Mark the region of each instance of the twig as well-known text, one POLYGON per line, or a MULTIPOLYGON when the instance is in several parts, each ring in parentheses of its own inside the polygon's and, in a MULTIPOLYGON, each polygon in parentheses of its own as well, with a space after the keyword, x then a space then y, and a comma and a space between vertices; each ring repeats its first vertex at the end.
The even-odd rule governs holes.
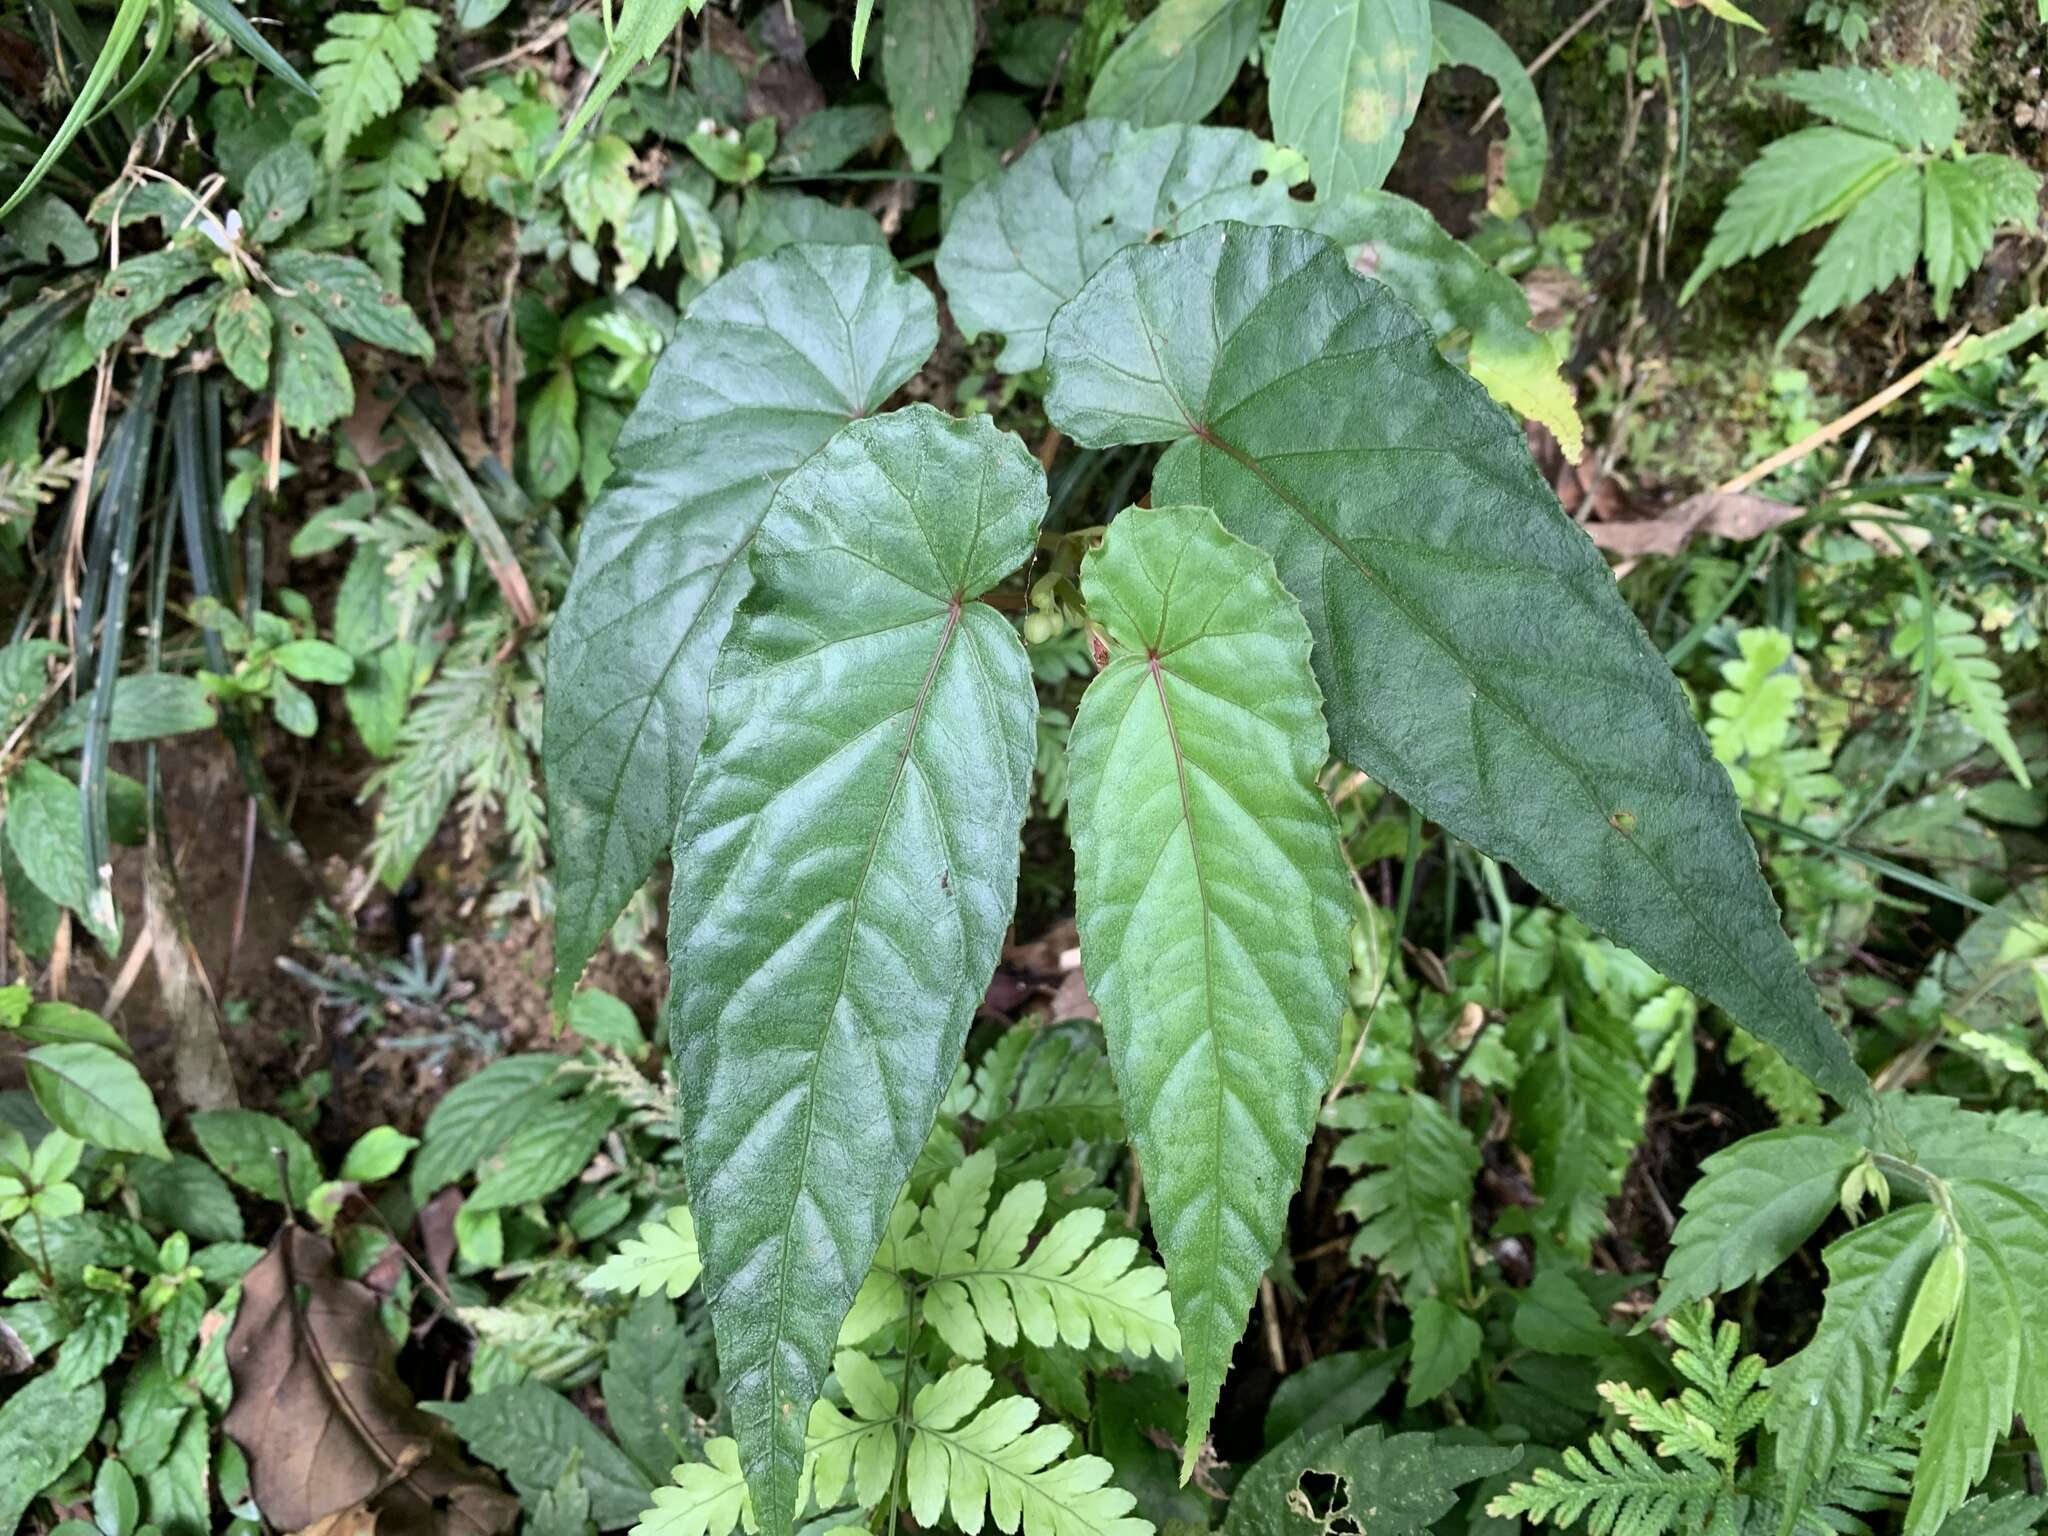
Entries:
POLYGON ((257 805, 255 797, 245 797, 245 810, 241 869, 227 953, 222 971, 221 987, 224 994, 229 991, 244 935, 249 898, 251 892, 257 821, 257 805))
POLYGON ((1738 494, 1748 489, 1853 430, 1864 421, 1913 391, 1932 370, 1947 363, 1971 336, 1969 326, 1957 331, 1939 351, 1884 389, 1806 437, 1772 455, 1717 487, 1716 494, 1738 494))
MULTIPOLYGON (((1614 0, 1594 0, 1593 4, 1532 60, 1525 71, 1531 78, 1556 57, 1573 38, 1612 4, 1614 0)), ((1503 98, 1497 93, 1475 121, 1470 131, 1476 134, 1503 106, 1503 98)))
POLYGON ((150 947, 145 934, 136 937, 131 943, 130 949, 100 1009, 103 1016, 111 1018, 117 1015, 150 956, 150 947))
POLYGON ((457 70, 457 78, 465 80, 549 47, 566 35, 571 17, 565 16, 550 23, 532 39, 505 52, 457 70))
POLYGON ((1288 1369, 1278 1318, 1276 1291, 1269 1275, 1261 1277, 1259 1289, 1264 1340, 1271 1363, 1276 1374, 1285 1375, 1288 1369))
POLYGON ((60 591, 61 614, 52 614, 51 637, 56 638, 60 617, 68 650, 76 655, 76 611, 79 599, 78 568, 82 560, 86 513, 97 468, 111 396, 113 351, 99 358, 85 448, 76 485, 61 574, 60 591))

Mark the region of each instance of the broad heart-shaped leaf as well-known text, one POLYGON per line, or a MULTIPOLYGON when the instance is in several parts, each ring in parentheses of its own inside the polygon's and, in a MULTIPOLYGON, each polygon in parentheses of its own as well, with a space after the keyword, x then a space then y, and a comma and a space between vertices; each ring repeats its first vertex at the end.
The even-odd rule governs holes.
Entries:
POLYGON ((1126 510, 1083 563, 1083 592, 1112 645, 1110 662, 1089 685, 1072 726, 1070 816, 1076 864, 1076 918, 1089 990, 1100 1006, 1112 1063, 1144 1174, 1155 1236, 1164 1258, 1189 1378, 1189 1459, 1197 1455, 1257 1286, 1280 1239, 1322 1095, 1334 1071, 1353 903, 1332 812, 1314 784, 1329 755, 1306 628, 1264 553, 1233 538, 1204 507, 1126 510))
POLYGON ((927 1137, 1011 916, 1035 739, 1036 701, 1024 653, 1009 623, 974 599, 1028 557, 1047 503, 1043 474, 1021 442, 979 417, 956 421, 921 405, 850 425, 782 484, 753 544, 753 587, 734 616, 711 695, 702 764, 676 835, 670 907, 670 1022, 684 1104, 684 1155, 728 1408, 764 1529, 773 1536, 790 1528, 810 1406, 826 1374, 838 1329, 873 1258, 902 1183, 927 1137))
POLYGON ((1199 123, 1223 100, 1252 50, 1269 8, 1269 0, 1165 0, 1114 49, 1087 96, 1090 117, 1119 119, 1141 127, 1173 123, 1199 123))
POLYGON ((1432 12, 1430 0, 1287 0, 1269 62, 1269 102, 1275 137, 1306 155, 1320 197, 1333 197, 1377 189, 1384 181, 1415 114, 1432 62, 1432 12))
POLYGON ((686 313, 613 448, 613 476, 584 521, 575 573, 549 639, 544 755, 558 892, 555 996, 559 1010, 611 923, 669 845, 696 760, 714 662, 746 580, 745 551, 778 482, 850 420, 872 412, 925 361, 937 341, 936 309, 928 289, 900 272, 881 248, 797 245, 742 266, 707 289, 686 313))
POLYGON ((996 367, 1010 373, 1032 370, 1043 362, 1045 329, 1055 314, 1115 252, 1161 235, 1179 234, 1224 218, 1254 223, 1292 223, 1297 216, 1285 184, 1286 161, 1299 159, 1239 129, 1172 126, 1144 129, 1097 119, 1046 135, 1002 174, 980 183, 961 202, 940 248, 936 266, 954 318, 968 340, 992 330, 1007 337, 996 367))
POLYGON ((1731 789, 1672 676, 1617 593, 1608 569, 1535 472, 1517 426, 1439 354, 1422 324, 1388 290, 1351 272, 1338 248, 1310 232, 1225 225, 1116 255, 1057 316, 1049 334, 1049 417, 1084 446, 1170 440, 1154 478, 1154 500, 1212 505, 1233 532, 1267 549, 1307 617, 1335 750, 1467 842, 1512 863, 1534 884, 1670 978, 1714 1000, 1845 1103, 1869 1102, 1871 1089, 1817 1000, 1782 929, 1731 789))

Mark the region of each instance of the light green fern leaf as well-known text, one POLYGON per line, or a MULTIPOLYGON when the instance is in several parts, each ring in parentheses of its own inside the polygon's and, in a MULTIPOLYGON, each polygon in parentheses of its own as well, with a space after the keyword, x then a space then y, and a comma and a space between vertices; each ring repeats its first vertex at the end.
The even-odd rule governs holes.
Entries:
POLYGON ((1753 1094, 1772 1110, 1781 1125, 1818 1125, 1824 1117, 1824 1103, 1809 1079, 1795 1069, 1774 1048, 1737 1027, 1732 1027, 1725 1050, 1726 1060, 1740 1066, 1744 1082, 1753 1094))
POLYGON ((966 1364, 919 1390, 912 1402, 912 1437, 905 1460, 906 1491, 914 1518, 929 1529, 947 1512, 959 1529, 974 1536, 991 1517, 1000 1531, 1028 1536, 1152 1536, 1153 1524, 1131 1513, 1134 1496, 1109 1484, 1111 1464, 1096 1456, 1064 1457, 1074 1438, 1071 1431, 1060 1425, 1036 1425, 1038 1404, 1017 1396, 981 1407, 994 1382, 983 1367, 966 1364))
POLYGON ((356 134, 399 107, 405 88, 412 84, 435 53, 438 19, 433 10, 403 4, 401 0, 380 0, 379 11, 337 12, 327 20, 328 37, 315 49, 314 58, 320 66, 312 80, 321 102, 320 121, 323 154, 329 166, 339 166, 356 134))
POLYGON ((1739 657, 1723 664, 1720 672, 1728 686, 1712 695, 1706 728, 1717 758, 1727 767, 1739 797, 1754 809, 1796 817, 1816 805, 1838 797, 1842 787, 1827 771, 1830 756, 1817 748, 1793 746, 1803 688, 1799 674, 1789 668, 1793 650, 1792 637, 1779 630, 1761 626, 1738 633, 1739 657))
POLYGON ((1675 1346, 1672 1367, 1687 1384, 1676 1398, 1661 1400, 1647 1390, 1622 1383, 1602 1383, 1598 1393, 1639 1433, 1656 1436, 1657 1455, 1674 1458, 1695 1472, 1717 1465, 1733 1473, 1743 1441, 1763 1423, 1770 1396, 1761 1386, 1767 1368, 1762 1356, 1740 1356, 1740 1331, 1732 1321, 1715 1328, 1711 1307, 1704 1304, 1682 1308, 1671 1319, 1668 1332, 1675 1346))
POLYGON ((854 1504, 873 1507, 885 1496, 895 1469, 898 1449, 897 1422, 901 1391, 868 1356, 854 1350, 840 1350, 834 1360, 834 1377, 852 1412, 848 1414, 826 1397, 815 1402, 807 1427, 806 1464, 797 1502, 800 1509, 807 1488, 819 1510, 832 1509, 845 1501, 850 1484, 854 1504))
POLYGON ((757 1529, 735 1439, 721 1436, 705 1442, 706 1461, 679 1465, 672 1470, 672 1485, 653 1490, 654 1507, 644 1512, 628 1536, 728 1536, 742 1526, 749 1536, 757 1529))
POLYGON ((583 1282, 587 1289, 598 1291, 624 1291, 646 1297, 664 1293, 671 1299, 680 1298, 699 1277, 701 1265, 694 1225, 687 1206, 672 1207, 662 1219, 643 1224, 638 1237, 625 1239, 615 1253, 583 1282))
POLYGON ((987 1209, 996 1163, 994 1152, 985 1148, 967 1159, 936 1187, 912 1230, 899 1204, 885 1248, 842 1329, 841 1342, 858 1342, 904 1314, 907 1286, 922 1291, 922 1314, 956 1354, 971 1361, 984 1358, 989 1340, 1008 1348, 1023 1338, 1043 1347, 1062 1342, 1077 1349, 1094 1342, 1113 1350, 1172 1359, 1180 1347, 1162 1269, 1144 1260, 1134 1237, 1100 1238, 1106 1217, 1098 1208, 1077 1209, 1059 1220, 1025 1253, 1046 1204, 1046 1186, 1036 1179, 1013 1186, 991 1215, 987 1209))
MULTIPOLYGON (((1934 696, 1949 703, 1996 752, 2022 787, 2031 787, 2030 776, 2009 731, 2007 702, 2001 690, 1997 666, 1986 654, 1988 647, 1969 614, 1943 603, 1933 610, 1933 666, 1928 684, 1934 696)), ((1896 658, 1918 660, 1923 656, 1928 640, 1925 612, 1917 596, 1902 598, 1899 626, 1892 639, 1891 654, 1896 658)))

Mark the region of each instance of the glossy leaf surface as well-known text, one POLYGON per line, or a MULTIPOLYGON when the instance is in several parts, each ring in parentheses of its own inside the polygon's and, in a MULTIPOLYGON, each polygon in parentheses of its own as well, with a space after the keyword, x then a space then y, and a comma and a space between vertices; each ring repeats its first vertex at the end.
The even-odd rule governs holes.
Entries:
POLYGON ((903 1181, 927 1136, 1010 922, 1035 736, 1036 702, 1024 654, 1010 623, 974 599, 1028 557, 1047 503, 1042 472, 1021 443, 981 418, 954 421, 922 405, 850 426, 782 485, 754 543, 753 588, 736 613, 711 697, 703 766, 676 837, 670 920, 672 1037, 678 1061, 689 1186, 728 1408, 764 1530, 786 1532, 795 1502, 808 1413, 828 1370, 837 1330, 874 1256, 903 1181))

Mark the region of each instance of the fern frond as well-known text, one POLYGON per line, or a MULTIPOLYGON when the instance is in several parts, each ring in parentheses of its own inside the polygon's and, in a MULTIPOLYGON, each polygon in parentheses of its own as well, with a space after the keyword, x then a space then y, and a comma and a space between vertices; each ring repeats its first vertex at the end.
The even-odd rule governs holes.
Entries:
POLYGON ((1771 627, 1756 627, 1738 633, 1739 658, 1723 663, 1721 673, 1728 686, 1712 695, 1706 728, 1717 759, 1727 767, 1740 799, 1757 810, 1795 817, 1840 795, 1842 786, 1828 772, 1830 754, 1818 749, 1792 746, 1804 687, 1797 672, 1789 669, 1793 653, 1792 637, 1771 627))
POLYGON ((1524 1517, 1534 1524, 1571 1525, 1584 1518, 1593 1536, 1664 1536, 1705 1526, 1728 1491, 1720 1476, 1711 1470, 1673 1469, 1660 1464, 1643 1445, 1624 1431, 1593 1435, 1584 1451, 1574 1447, 1563 1451, 1563 1469, 1541 1468, 1488 1503, 1486 1512, 1497 1519, 1524 1517))
POLYGON ((1371 1258, 1415 1295, 1435 1294, 1455 1287, 1460 1269, 1460 1246, 1469 1240, 1469 1202, 1481 1159, 1469 1133, 1431 1097, 1376 1088, 1338 1100, 1325 1120, 1348 1132, 1332 1154, 1333 1165, 1348 1170, 1370 1165, 1380 1169, 1353 1182, 1340 1200, 1338 1209, 1361 1222, 1350 1247, 1354 1259, 1371 1258))
POLYGON ((366 144, 363 157, 345 167, 341 177, 343 215, 353 229, 363 254, 387 286, 395 290, 403 287, 403 229, 424 225, 425 211, 419 197, 442 175, 439 153, 424 135, 425 114, 417 109, 404 112, 379 129, 374 141, 366 144))
POLYGON ((914 1517, 928 1528, 947 1512, 962 1531, 975 1536, 990 1517, 1001 1532, 1037 1536, 1152 1536, 1153 1524, 1130 1513, 1136 1498, 1109 1483, 1111 1464, 1091 1454, 1062 1459, 1074 1439, 1071 1431, 1060 1425, 1034 1425, 1040 1408, 1028 1398, 1011 1397, 980 1408, 993 1383, 986 1369, 967 1364, 919 1390, 913 1401, 911 1439, 906 1459, 906 1490, 914 1517))
POLYGON ((1085 1025, 1071 1024, 1045 1029, 1024 1025, 1009 1029, 986 1053, 974 1071, 965 1113, 981 1125, 980 1143, 995 1150, 1004 1166, 1033 1149, 1069 1147, 1076 1142, 1119 1141, 1123 1135, 1122 1110, 1107 1057, 1094 1030, 1085 1025))
POLYGON ((339 166, 356 134, 399 107, 405 88, 412 84, 435 53, 439 19, 433 11, 403 4, 401 0, 382 0, 376 12, 341 12, 327 18, 328 38, 316 47, 313 58, 320 67, 311 80, 320 100, 323 153, 329 166, 339 166))
POLYGON ((1568 1017, 1563 999, 1552 995, 1510 1022, 1510 1044, 1529 1059, 1514 1088, 1512 1107, 1520 1139, 1534 1164, 1538 1189, 1544 1190, 1546 1217, 1570 1251, 1582 1256, 1606 1225, 1606 1201, 1619 1192, 1629 1163, 1640 1142, 1649 1080, 1627 1020, 1614 1020, 1602 1006, 1574 1006, 1568 1017))
POLYGON ((1646 1390, 1621 1383, 1602 1383, 1597 1391, 1639 1433, 1656 1436, 1657 1455, 1676 1458, 1690 1471, 1720 1470, 1724 1476, 1732 1475, 1743 1442, 1763 1423, 1770 1396, 1761 1386, 1767 1367, 1761 1356, 1740 1357, 1740 1330, 1730 1321, 1715 1329, 1711 1305, 1700 1304, 1683 1308, 1670 1319, 1669 1332, 1676 1347, 1671 1365, 1687 1384, 1675 1399, 1661 1400, 1646 1390))
MULTIPOLYGON (((2008 705, 2000 687, 1997 666, 1986 654, 1988 647, 1969 615, 1947 604, 1937 604, 1933 614, 1933 665, 1928 685, 1934 697, 1947 701, 1995 751, 2021 786, 2031 788, 2031 780, 2008 728, 2008 705)), ((1901 599, 1900 624, 1892 640, 1891 653, 1895 658, 1920 660, 1928 643, 1927 618, 1918 597, 1909 595, 1901 599)))
POLYGON ((865 1507, 878 1503, 887 1492, 895 1469, 898 1447, 897 1416, 901 1391, 868 1356, 853 1350, 840 1350, 834 1360, 835 1379, 853 1411, 850 1415, 822 1396, 813 1406, 807 1428, 806 1462, 800 1478, 798 1504, 801 1509, 806 1488, 820 1511, 840 1506, 851 1482, 855 1504, 865 1507))
POLYGON ((1737 1027, 1732 1027, 1725 1049, 1726 1060, 1740 1066, 1743 1080, 1753 1094, 1772 1110, 1781 1125, 1818 1124, 1824 1119, 1825 1105, 1809 1079, 1795 1068, 1773 1047, 1737 1027))
POLYGON ((594 1291, 625 1291, 644 1297, 665 1293, 670 1300, 680 1298, 696 1280, 702 1269, 692 1216, 686 1205, 671 1208, 662 1219, 642 1224, 638 1238, 626 1238, 615 1253, 585 1279, 585 1288, 594 1291))
POLYGON ((757 1530, 746 1480, 740 1466, 737 1441, 721 1435, 704 1443, 705 1461, 678 1465, 672 1470, 672 1485, 653 1490, 654 1507, 645 1511, 628 1536, 728 1536, 742 1526, 749 1536, 757 1530))
POLYGON ((494 654, 506 634, 502 616, 475 621, 462 632, 433 678, 421 688, 398 731, 396 754, 370 778, 363 793, 378 797, 378 811, 369 853, 370 862, 389 889, 402 884, 452 806, 457 811, 465 857, 482 844, 493 820, 501 819, 515 863, 515 882, 531 890, 537 887, 545 869, 546 813, 533 766, 540 749, 539 684, 525 655, 500 663, 494 654))
POLYGON ((899 1205, 871 1275, 860 1290, 840 1337, 847 1344, 871 1336, 907 1311, 907 1286, 922 1290, 924 1316, 956 1354, 971 1361, 984 1358, 989 1340, 1010 1348, 1022 1337, 1043 1348, 1060 1342, 1077 1349, 1096 1341, 1108 1349, 1172 1359, 1180 1347, 1162 1270, 1145 1261, 1135 1238, 1117 1237, 1098 1242, 1106 1218, 1100 1209, 1086 1208, 1067 1213, 1025 1252, 1046 1204, 1046 1186, 1036 1179, 1019 1183, 1007 1193, 991 1216, 987 1210, 997 1159, 985 1148, 967 1159, 936 1187, 913 1225, 904 1204, 899 1205))

